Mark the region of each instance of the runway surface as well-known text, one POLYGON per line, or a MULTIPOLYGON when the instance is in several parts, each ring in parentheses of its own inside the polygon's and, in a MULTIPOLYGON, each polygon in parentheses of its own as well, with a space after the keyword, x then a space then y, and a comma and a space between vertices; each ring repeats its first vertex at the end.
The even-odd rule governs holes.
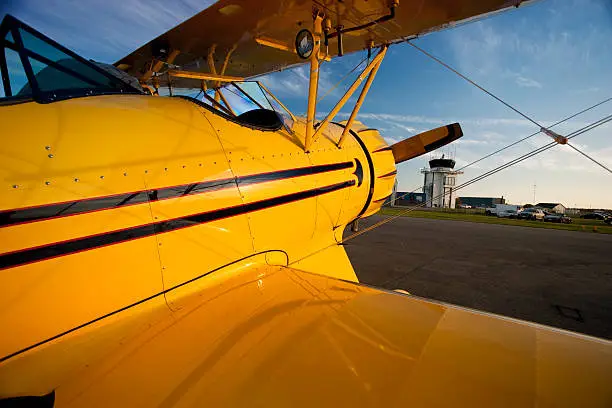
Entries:
MULTIPOLYGON (((612 339, 612 235, 478 223, 402 217, 347 242, 346 249, 360 281, 389 289, 403 289, 413 294, 459 305, 602 337, 612 339)), ((383 218, 374 216, 360 222, 361 229, 383 218)), ((345 237, 351 232, 347 228, 345 237)))

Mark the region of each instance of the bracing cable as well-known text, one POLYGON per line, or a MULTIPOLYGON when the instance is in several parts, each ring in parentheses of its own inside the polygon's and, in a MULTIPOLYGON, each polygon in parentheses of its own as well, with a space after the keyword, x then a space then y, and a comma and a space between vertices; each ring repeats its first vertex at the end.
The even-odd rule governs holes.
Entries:
MULTIPOLYGON (((555 141, 533 150, 506 163, 469 180, 456 187, 453 191, 457 191, 483 179, 523 161, 540 153, 558 145, 555 141)), ((383 225, 426 205, 427 201, 417 206, 406 209, 390 217, 384 219, 374 224, 343 239, 342 244, 358 236, 375 229, 383 225)), ((605 117, 571 133, 567 138, 570 139, 594 129, 612 120, 612 114, 605 117)), ((432 201, 449 194, 451 192, 432 197, 432 201)))
MULTIPOLYGON (((508 145, 490 153, 476 160, 471 162, 460 168, 456 171, 461 171, 494 155, 499 153, 524 141, 540 133, 539 131, 517 140, 508 145)), ((606 103, 612 101, 612 97, 609 97, 576 113, 569 116, 551 125, 549 128, 556 126, 574 118, 589 111, 606 103)), ((399 196, 399 197, 395 199, 400 199, 416 191, 422 187, 420 185, 412 190, 399 196)), ((590 126, 597 125, 598 121, 591 124, 590 126)))

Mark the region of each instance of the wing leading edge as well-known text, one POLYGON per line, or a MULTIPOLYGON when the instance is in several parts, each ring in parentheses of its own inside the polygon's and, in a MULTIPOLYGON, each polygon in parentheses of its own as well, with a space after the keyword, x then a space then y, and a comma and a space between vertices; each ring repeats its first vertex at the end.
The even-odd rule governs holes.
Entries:
MULTIPOLYGON (((121 59, 115 64, 136 77, 149 79, 152 67, 157 63, 156 71, 165 71, 164 63, 187 70, 214 73, 221 72, 226 75, 248 78, 283 69, 289 66, 305 62, 294 53, 294 44, 297 33, 304 28, 312 29, 313 8, 329 17, 331 25, 330 38, 339 26, 348 31, 342 38, 344 52, 349 53, 365 49, 373 44, 393 43, 422 34, 437 30, 481 16, 518 6, 527 1, 515 0, 438 0, 434 1, 404 0, 393 11, 393 18, 388 20, 391 2, 387 0, 363 0, 341 1, 296 0, 292 1, 272 0, 251 1, 243 0, 221 0, 121 59), (210 60, 214 61, 215 68, 210 68, 210 60)), ((329 39, 328 56, 338 56, 337 37, 329 39)))

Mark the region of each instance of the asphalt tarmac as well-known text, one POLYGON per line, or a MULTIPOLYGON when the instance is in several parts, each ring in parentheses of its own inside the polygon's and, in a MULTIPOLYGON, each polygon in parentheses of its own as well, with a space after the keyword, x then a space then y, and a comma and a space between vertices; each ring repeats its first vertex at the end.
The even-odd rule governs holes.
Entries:
MULTIPOLYGON (((479 223, 401 217, 347 242, 346 249, 361 282, 389 289, 403 289, 413 294, 454 304, 606 338, 612 340, 612 235, 479 223)), ((362 229, 382 219, 380 215, 359 222, 362 229)), ((347 228, 345 237, 351 233, 347 228)))

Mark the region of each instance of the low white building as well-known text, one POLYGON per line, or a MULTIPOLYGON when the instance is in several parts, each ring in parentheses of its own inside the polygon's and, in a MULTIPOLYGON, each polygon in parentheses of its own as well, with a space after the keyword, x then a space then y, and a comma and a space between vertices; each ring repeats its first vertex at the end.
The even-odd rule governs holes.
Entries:
POLYGON ((566 207, 559 203, 539 203, 534 206, 535 207, 551 212, 562 214, 565 214, 566 210, 566 207))

